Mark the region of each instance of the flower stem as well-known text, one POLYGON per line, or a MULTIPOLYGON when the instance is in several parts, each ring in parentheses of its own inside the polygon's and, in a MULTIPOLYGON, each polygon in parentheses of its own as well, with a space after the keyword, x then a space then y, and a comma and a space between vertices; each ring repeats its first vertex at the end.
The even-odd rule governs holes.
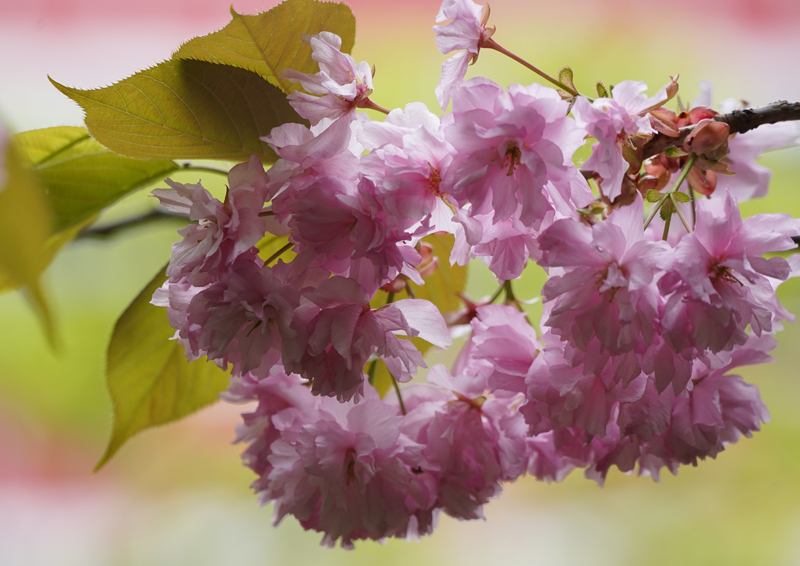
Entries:
POLYGON ((187 162, 181 165, 181 171, 189 171, 206 172, 226 176, 230 173, 224 170, 209 167, 197 166, 187 162))
POLYGON ((509 57, 515 61, 521 64, 538 75, 542 78, 568 93, 576 97, 579 93, 572 88, 564 84, 536 67, 515 54, 500 46, 497 42, 490 38, 480 44, 481 47, 495 50, 509 57))
POLYGON ((668 235, 671 223, 672 215, 671 213, 670 215, 668 215, 665 221, 664 231, 662 236, 662 240, 666 241, 668 239, 668 235))
POLYGON ((368 375, 368 381, 370 385, 374 385, 374 381, 375 373, 377 368, 377 364, 378 360, 376 359, 370 363, 369 368, 367 373, 368 375))
POLYGON ((494 294, 491 297, 488 302, 490 304, 497 300, 505 288, 505 282, 503 282, 498 288, 494 294))
POLYGON ((670 197, 672 200, 673 207, 678 216, 686 229, 688 233, 692 233, 692 228, 678 206, 678 203, 671 193, 670 197))
POLYGON ((133 228, 153 222, 158 222, 164 220, 178 220, 185 224, 188 219, 184 215, 157 210, 153 210, 147 213, 115 223, 103 226, 87 228, 80 232, 77 236, 78 239, 89 238, 97 238, 102 239, 109 238, 129 228, 133 228))
POLYGON ((508 304, 513 303, 517 303, 515 295, 513 291, 511 280, 506 280, 503 284, 503 289, 505 292, 505 303, 508 304))
POLYGON ((658 212, 661 208, 664 202, 668 196, 668 194, 664 194, 660 200, 654 205, 649 215, 644 224, 643 230, 646 230, 658 212))
POLYGON ((370 99, 366 98, 357 104, 359 108, 370 109, 375 110, 387 115, 391 112, 389 110, 377 104, 370 99))
MULTIPOLYGON (((645 231, 655 216, 663 205, 667 197, 678 190, 683 182, 687 177, 689 172, 694 165, 698 157, 696 154, 692 153, 689 159, 685 165, 675 183, 662 197, 654 206, 650 214, 644 224, 645 231)), ((677 211, 677 206, 674 207, 677 211)))
POLYGON ((391 376, 393 385, 397 395, 401 412, 405 416, 407 413, 406 408, 400 390, 399 385, 397 381, 394 376, 390 374, 391 376))
POLYGON ((669 193, 673 193, 677 191, 680 187, 688 175, 691 169, 694 165, 698 158, 697 154, 692 153, 689 158, 672 188, 670 189, 669 193))

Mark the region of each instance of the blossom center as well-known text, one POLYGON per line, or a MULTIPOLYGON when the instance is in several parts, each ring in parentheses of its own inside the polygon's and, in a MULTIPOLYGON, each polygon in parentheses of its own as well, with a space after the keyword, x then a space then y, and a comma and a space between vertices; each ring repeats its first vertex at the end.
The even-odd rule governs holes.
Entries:
POLYGON ((351 481, 356 481, 355 468, 355 451, 352 447, 346 452, 345 458, 347 462, 346 469, 346 485, 349 485, 351 481))
POLYGON ((428 178, 427 188, 430 193, 435 196, 441 196, 442 194, 439 189, 441 178, 439 170, 435 168, 429 161, 428 166, 431 172, 430 176, 428 178))
POLYGON ((501 169, 508 169, 507 176, 512 176, 516 168, 520 163, 522 153, 516 142, 512 142, 507 147, 505 152, 501 169))
POLYGON ((743 283, 736 278, 733 274, 731 268, 714 263, 711 269, 712 274, 712 278, 722 280, 729 283, 735 283, 743 287, 743 283))

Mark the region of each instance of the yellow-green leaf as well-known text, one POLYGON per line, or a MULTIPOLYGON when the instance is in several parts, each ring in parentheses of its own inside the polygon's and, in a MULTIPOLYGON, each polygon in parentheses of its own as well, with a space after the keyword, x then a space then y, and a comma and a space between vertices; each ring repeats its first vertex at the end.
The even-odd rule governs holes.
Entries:
POLYGON ((115 154, 90 137, 83 127, 56 127, 25 132, 15 135, 15 142, 23 162, 34 171, 48 198, 54 214, 54 228, 56 232, 65 231, 84 222, 129 193, 158 181, 180 168, 174 161, 163 159, 142 160, 123 157, 115 154))
POLYGON ((47 242, 52 230, 52 214, 46 198, 35 176, 23 167, 17 151, 13 144, 5 146, 5 164, 4 181, 0 189, 0 262, 0 283, 13 288, 22 287, 43 325, 51 344, 55 344, 55 334, 49 309, 43 292, 40 286, 40 276, 49 263, 46 253, 47 242))
POLYGON ((311 49, 301 38, 303 34, 313 35, 323 31, 333 32, 342 38, 342 52, 350 53, 355 41, 355 20, 349 7, 343 4, 310 0, 287 0, 268 11, 255 15, 241 15, 231 9, 233 20, 220 31, 188 41, 174 54, 174 58, 191 59, 234 66, 255 72, 288 93, 299 87, 288 80, 277 78, 283 69, 292 69, 306 73, 316 73, 319 65, 311 59, 311 49))
POLYGON ((195 158, 246 161, 253 153, 266 162, 274 162, 276 157, 268 145, 259 138, 268 134, 272 128, 287 122, 305 123, 289 105, 284 93, 257 74, 243 69, 201 61, 171 60, 136 74, 109 87, 87 90, 67 87, 51 80, 60 91, 78 103, 86 113, 86 126, 93 137, 110 150, 123 156, 141 159, 172 159, 195 158))
POLYGON ((450 257, 454 242, 454 237, 449 234, 434 234, 424 237, 423 241, 433 245, 433 254, 438 260, 438 268, 428 277, 424 278, 425 286, 418 286, 412 283, 412 289, 416 298, 429 300, 443 313, 458 310, 463 306, 459 295, 465 289, 467 274, 467 266, 450 265, 450 257))
POLYGON ((375 360, 367 365, 369 368, 372 363, 376 364, 371 376, 370 377, 370 383, 377 391, 381 398, 385 397, 388 392, 393 388, 393 378, 386 365, 382 360, 375 360))
POLYGON ((77 126, 64 126, 62 127, 54 127, 28 131, 15 135, 14 138, 21 164, 26 168, 33 168, 44 165, 50 161, 56 159, 63 153, 82 141, 89 139, 89 135, 85 128, 77 126))
POLYGON ((169 325, 166 309, 150 304, 152 293, 166 281, 165 267, 147 286, 131 304, 116 324, 108 350, 107 382, 114 409, 114 422, 111 437, 105 453, 97 465, 96 470, 100 469, 128 439, 142 430, 178 420, 216 401, 220 392, 226 389, 230 375, 206 360, 187 362, 183 347, 171 338, 175 331, 169 325))

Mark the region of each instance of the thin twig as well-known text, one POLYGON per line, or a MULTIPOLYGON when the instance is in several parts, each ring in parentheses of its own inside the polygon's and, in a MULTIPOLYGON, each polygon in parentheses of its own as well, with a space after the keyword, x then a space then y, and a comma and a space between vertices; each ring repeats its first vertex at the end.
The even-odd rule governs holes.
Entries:
POLYGON ((264 265, 268 265, 279 257, 284 253, 293 247, 293 243, 289 242, 269 257, 264 263, 264 265))
POLYGON ((79 233, 77 239, 86 239, 90 238, 101 239, 107 239, 115 236, 118 232, 155 222, 166 220, 182 220, 184 223, 190 221, 186 216, 169 212, 157 210, 153 210, 144 214, 115 223, 102 226, 88 228, 79 233))
POLYGON ((521 64, 538 75, 542 78, 561 89, 573 96, 577 96, 579 93, 574 89, 542 71, 530 63, 508 50, 499 45, 497 42, 490 38, 482 42, 480 46, 489 49, 493 49, 509 57, 515 61, 521 64))
MULTIPOLYGON (((729 125, 731 134, 747 132, 762 125, 790 121, 800 120, 800 102, 777 101, 768 105, 757 108, 738 109, 726 114, 719 114, 714 117, 715 121, 723 122, 729 125)), ((642 158, 646 159, 662 152, 671 147, 682 147, 685 140, 694 129, 694 124, 679 129, 679 136, 671 137, 660 133, 656 135, 642 147, 642 158)))
POLYGON ((677 200, 673 197, 674 193, 670 195, 675 212, 678 216, 686 229, 688 233, 692 233, 692 228, 689 224, 687 220, 682 212, 679 208, 677 200))

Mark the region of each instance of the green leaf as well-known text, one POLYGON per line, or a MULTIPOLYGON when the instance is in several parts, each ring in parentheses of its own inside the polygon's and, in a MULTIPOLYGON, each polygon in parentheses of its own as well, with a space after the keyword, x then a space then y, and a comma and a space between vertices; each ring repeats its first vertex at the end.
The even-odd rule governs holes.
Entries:
POLYGON ((81 127, 64 126, 39 129, 16 134, 14 138, 21 164, 26 168, 33 168, 44 165, 48 162, 56 159, 63 153, 82 141, 89 139, 89 135, 85 128, 81 127))
POLYGON ((596 90, 599 97, 604 98, 609 98, 610 96, 608 91, 603 83, 604 82, 598 81, 596 84, 596 90))
POLYGON ((122 157, 106 149, 90 136, 83 127, 57 127, 24 132, 15 136, 15 143, 24 162, 33 169, 49 200, 54 214, 54 229, 58 234, 84 222, 129 193, 158 181, 180 168, 174 161, 163 159, 141 160, 122 157))
POLYGON ((646 196, 646 200, 649 202, 654 203, 659 201, 663 198, 663 194, 656 190, 647 190, 646 196))
POLYGON ((424 278, 425 285, 421 286, 411 283, 412 289, 416 298, 430 300, 442 313, 458 310, 463 306, 459 295, 465 289, 467 274, 467 266, 450 265, 450 256, 454 242, 454 236, 447 234, 435 234, 424 237, 422 241, 433 245, 433 255, 438 258, 438 267, 429 277, 424 278))
POLYGON ((686 203, 690 201, 690 197, 688 194, 678 191, 677 191, 673 193, 672 192, 673 198, 682 203, 686 203))
POLYGON ((665 200, 659 212, 662 219, 665 221, 674 213, 674 208, 672 199, 665 199, 665 200))
POLYGON ((141 159, 165 158, 170 159, 194 158, 245 161, 254 153, 266 162, 274 162, 276 157, 268 145, 259 138, 268 134, 272 128, 287 122, 305 123, 291 107, 282 92, 255 73, 242 69, 200 61, 176 60, 162 63, 105 88, 84 90, 67 87, 51 80, 60 91, 81 105, 86 113, 86 126, 93 137, 110 150, 123 156, 141 159))
POLYGON ((188 41, 174 54, 174 58, 198 60, 228 65, 253 71, 287 93, 300 86, 287 80, 277 78, 283 69, 292 69, 305 73, 317 73, 319 64, 312 60, 310 46, 301 40, 303 34, 314 35, 322 31, 332 32, 342 38, 342 52, 350 53, 355 41, 355 20, 349 7, 343 4, 310 0, 287 0, 268 11, 255 15, 242 15, 231 10, 233 20, 220 31, 188 41))
POLYGON ((176 332, 169 325, 166 309, 150 304, 153 292, 166 281, 165 266, 131 304, 116 323, 108 350, 107 382, 114 409, 114 425, 107 449, 94 470, 99 470, 119 449, 132 436, 145 429, 178 420, 216 401, 220 392, 225 391, 230 376, 214 364, 201 359, 187 363, 183 346, 170 339, 176 332))
POLYGON ((272 259, 268 264, 273 265, 279 257, 286 263, 290 262, 297 255, 290 249, 281 251, 289 242, 288 235, 277 236, 267 232, 264 237, 256 245, 259 257, 264 261, 272 259), (274 256, 279 253, 278 257, 274 256))
POLYGON ((0 187, 0 259, 0 285, 15 288, 22 287, 42 323, 48 339, 55 346, 55 332, 49 308, 40 284, 40 276, 49 263, 46 253, 47 242, 52 230, 52 213, 44 193, 34 175, 23 167, 22 162, 14 145, 10 143, 5 147, 5 182, 0 187))

